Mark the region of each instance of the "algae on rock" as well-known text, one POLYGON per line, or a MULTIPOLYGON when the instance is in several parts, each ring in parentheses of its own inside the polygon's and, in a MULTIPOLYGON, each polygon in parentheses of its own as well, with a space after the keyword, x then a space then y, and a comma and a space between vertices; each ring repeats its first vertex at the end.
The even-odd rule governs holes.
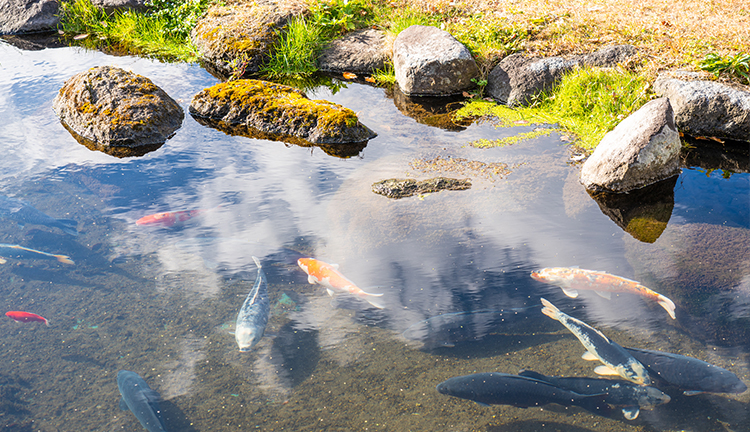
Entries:
POLYGON ((237 134, 237 126, 242 125, 248 129, 248 135, 258 132, 265 134, 264 139, 268 139, 270 134, 279 135, 276 140, 287 141, 286 137, 300 139, 316 144, 335 144, 360 143, 373 138, 377 135, 359 121, 354 111, 329 101, 311 100, 301 91, 292 87, 264 81, 247 79, 225 82, 203 90, 193 97, 190 107, 190 113, 195 117, 212 120, 218 126, 222 123, 233 126, 233 134, 237 134))

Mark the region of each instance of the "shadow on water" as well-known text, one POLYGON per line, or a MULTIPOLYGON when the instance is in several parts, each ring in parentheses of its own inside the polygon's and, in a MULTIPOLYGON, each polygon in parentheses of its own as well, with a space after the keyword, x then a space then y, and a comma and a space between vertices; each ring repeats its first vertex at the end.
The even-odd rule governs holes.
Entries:
POLYGON ((750 172, 750 144, 741 142, 734 142, 730 141, 720 142, 708 139, 699 140, 694 138, 684 137, 684 143, 686 144, 680 154, 682 163, 684 167, 698 167, 707 170, 721 170, 725 172, 724 176, 728 176, 734 173, 746 173, 750 172))
POLYGON ((290 135, 265 132, 259 130, 242 124, 234 124, 193 115, 193 118, 199 123, 205 126, 216 129, 230 136, 241 136, 253 139, 284 142, 286 145, 293 144, 302 147, 317 147, 321 149, 328 155, 340 158, 348 158, 356 156, 367 146, 368 141, 337 144, 313 143, 304 139, 290 135))
POLYGON ((416 120, 418 123, 450 131, 458 132, 464 130, 472 123, 471 119, 456 121, 453 117, 454 111, 462 107, 462 103, 466 101, 466 97, 462 96, 432 97, 414 97, 408 96, 401 91, 396 84, 387 89, 385 94, 387 98, 392 98, 395 105, 401 113, 416 120))
POLYGON ((613 193, 588 191, 590 195, 599 206, 602 212, 615 222, 622 229, 636 239, 648 243, 654 243, 666 228, 671 216, 674 206, 674 188, 679 176, 674 176, 670 178, 628 193, 613 193))
MULTIPOLYGON (((533 432, 544 431, 575 432, 594 432, 594 430, 592 429, 551 421, 526 420, 522 421, 514 421, 495 426, 495 425, 488 426, 486 430, 488 432, 533 432)), ((595 430, 598 432, 602 431, 602 429, 595 430)))
POLYGON ((169 400, 167 401, 160 401, 159 406, 162 412, 162 416, 167 430, 172 431, 197 432, 198 430, 189 419, 184 411, 180 409, 178 404, 169 400))

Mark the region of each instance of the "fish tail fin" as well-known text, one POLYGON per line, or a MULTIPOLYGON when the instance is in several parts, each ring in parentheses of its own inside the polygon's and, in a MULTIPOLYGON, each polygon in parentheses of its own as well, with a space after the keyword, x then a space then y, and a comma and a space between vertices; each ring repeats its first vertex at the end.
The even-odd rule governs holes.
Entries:
POLYGON ((254 256, 252 256, 252 260, 253 259, 255 263, 258 268, 259 269, 263 268, 262 267, 260 262, 258 258, 254 256))
POLYGON ((53 255, 58 261, 62 263, 74 265, 75 263, 69 256, 63 255, 53 255))
POLYGON ((78 222, 76 220, 68 219, 57 219, 57 221, 60 225, 59 228, 64 232, 70 235, 76 236, 78 235, 77 226, 78 222))
POLYGON ((608 395, 607 393, 583 396, 582 396, 577 401, 576 405, 594 414, 609 418, 612 414, 612 408, 607 404, 606 399, 608 395))
POLYGON ((675 310, 675 304, 668 298, 660 294, 658 294, 658 301, 657 299, 658 304, 664 308, 668 313, 672 319, 676 319, 675 310))
POLYGON ((367 294, 364 298, 365 300, 373 306, 379 309, 384 309, 385 305, 382 299, 380 297, 384 294, 367 294))
POLYGON ((48 321, 45 317, 44 321, 46 326, 49 327, 50 327, 49 319, 48 321))
POLYGON ((551 303, 547 300, 543 298, 541 298, 542 305, 545 306, 541 309, 542 313, 556 320, 558 320, 559 309, 557 308, 551 303))

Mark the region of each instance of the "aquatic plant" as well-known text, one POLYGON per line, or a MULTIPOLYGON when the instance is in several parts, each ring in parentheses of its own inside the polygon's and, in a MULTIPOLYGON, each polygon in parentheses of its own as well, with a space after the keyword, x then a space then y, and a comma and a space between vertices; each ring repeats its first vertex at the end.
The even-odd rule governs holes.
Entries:
POLYGON ((620 69, 581 68, 565 75, 558 86, 550 93, 541 93, 530 107, 512 108, 485 101, 472 101, 455 113, 458 119, 490 115, 498 118, 507 126, 512 126, 515 122, 548 123, 557 124, 563 129, 571 132, 578 137, 577 145, 585 149, 592 150, 609 130, 613 128, 625 117, 638 109, 652 97, 648 92, 649 85, 645 77, 620 69))
POLYGON ((731 76, 742 79, 750 85, 750 54, 741 52, 731 56, 723 57, 715 53, 708 54, 704 59, 699 62, 700 69, 713 73, 717 77, 725 73, 731 76))

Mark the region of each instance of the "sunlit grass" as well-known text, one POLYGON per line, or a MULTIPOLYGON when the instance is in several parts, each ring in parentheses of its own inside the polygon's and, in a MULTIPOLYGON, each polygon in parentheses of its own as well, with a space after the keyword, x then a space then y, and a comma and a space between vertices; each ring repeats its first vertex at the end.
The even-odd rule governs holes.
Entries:
POLYGON ((566 75, 552 93, 540 95, 535 104, 530 107, 512 108, 485 101, 473 101, 458 111, 456 115, 459 119, 468 117, 494 116, 500 119, 508 126, 521 122, 558 124, 561 128, 574 134, 577 138, 576 144, 582 148, 590 150, 596 147, 606 133, 615 127, 624 118, 638 109, 650 99, 648 92, 648 82, 645 77, 619 69, 613 70, 594 68, 583 68, 566 75))
POLYGON ((296 17, 289 21, 284 32, 279 34, 279 38, 273 46, 273 54, 271 58, 261 69, 260 73, 270 78, 282 76, 296 76, 301 77, 311 75, 317 71, 317 57, 325 41, 322 28, 303 17, 296 17))

